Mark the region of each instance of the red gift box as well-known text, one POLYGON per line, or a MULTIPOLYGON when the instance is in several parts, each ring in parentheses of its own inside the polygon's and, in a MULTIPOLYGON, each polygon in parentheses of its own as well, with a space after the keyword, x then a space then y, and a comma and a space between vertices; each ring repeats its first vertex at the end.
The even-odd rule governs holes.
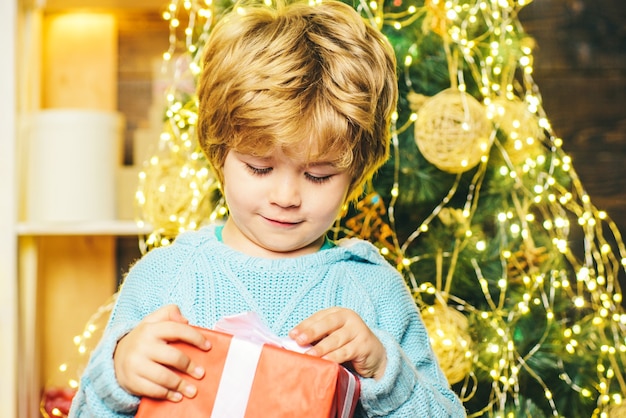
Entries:
POLYGON ((311 418, 345 418, 353 416, 359 396, 360 383, 357 377, 337 363, 268 344, 260 344, 222 332, 200 329, 212 343, 212 348, 206 352, 184 343, 173 343, 198 364, 205 368, 205 378, 195 382, 199 391, 193 399, 185 398, 179 403, 149 398, 142 398, 136 417, 141 418, 207 417, 228 418, 304 417, 311 418))

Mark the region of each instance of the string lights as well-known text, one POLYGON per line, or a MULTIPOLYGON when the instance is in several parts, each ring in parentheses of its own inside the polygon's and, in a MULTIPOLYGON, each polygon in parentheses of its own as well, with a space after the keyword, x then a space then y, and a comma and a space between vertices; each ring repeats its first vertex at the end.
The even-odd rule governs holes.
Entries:
MULTIPOLYGON (((427 0, 421 1, 383 0, 376 2, 359 1, 353 6, 388 36, 398 55, 400 96, 392 133, 392 159, 376 178, 368 194, 335 228, 336 237, 358 236, 371 240, 406 278, 430 332, 432 343, 448 376, 472 417, 571 416, 618 417, 625 412, 626 320, 618 278, 626 269, 626 250, 617 227, 607 214, 593 205, 542 108, 542 99, 533 78, 533 39, 525 34, 517 14, 530 0, 427 0), (445 154, 445 150, 462 155, 478 154, 471 160, 445 154), (447 110, 453 103, 459 114, 453 117, 447 110), (434 155, 424 151, 422 146, 434 146, 434 155), (455 141, 435 147, 436 140, 455 141), (479 116, 471 116, 473 110, 478 105, 479 116)), ((162 152, 147 163, 137 194, 139 221, 152 223, 156 231, 145 239, 147 247, 166 245, 179 231, 194 229, 226 212, 194 137, 197 105, 192 88, 200 69, 200 52, 213 24, 231 3, 172 0, 163 15, 170 28, 170 46, 163 59, 167 63, 176 62, 177 73, 167 96, 166 122, 160 144, 162 152)))
POLYGON ((200 4, 194 1, 171 2, 163 14, 163 18, 170 23, 169 48, 163 55, 163 71, 173 68, 171 83, 165 93, 166 104, 164 128, 159 141, 159 152, 144 164, 144 168, 139 175, 139 185, 136 195, 136 206, 138 210, 138 222, 141 227, 146 223, 155 228, 143 241, 145 251, 150 248, 169 244, 176 235, 186 230, 195 229, 207 222, 207 213, 213 212, 218 185, 211 172, 194 135, 197 116, 197 104, 195 98, 195 80, 200 71, 200 50, 208 35, 214 12, 210 2, 200 4))

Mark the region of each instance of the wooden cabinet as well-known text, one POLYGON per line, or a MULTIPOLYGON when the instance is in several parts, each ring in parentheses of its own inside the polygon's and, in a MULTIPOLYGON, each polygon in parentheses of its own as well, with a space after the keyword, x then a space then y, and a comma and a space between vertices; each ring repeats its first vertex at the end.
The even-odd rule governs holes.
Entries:
POLYGON ((2 339, 0 346, 0 415, 8 417, 17 417, 18 388, 17 383, 18 361, 22 358, 18 351, 17 252, 15 225, 17 218, 16 196, 17 192, 15 152, 16 148, 17 126, 16 106, 17 26, 17 4, 13 1, 2 1, 0 5, 0 53, 2 60, 0 67, 0 119, 2 123, 0 134, 0 298, 0 335, 2 339))
POLYGON ((82 334, 89 319, 115 292, 121 276, 128 266, 120 266, 118 250, 120 237, 136 238, 142 231, 131 221, 114 221, 59 225, 23 223, 18 224, 19 317, 20 337, 19 379, 21 391, 18 417, 38 417, 42 389, 49 387, 67 387, 70 378, 77 378, 78 370, 85 365, 88 355, 80 355, 74 337, 82 334), (59 372, 59 366, 66 364, 71 370, 66 373, 59 372))
POLYGON ((130 261, 139 256, 139 235, 148 231, 138 227, 132 219, 133 181, 142 161, 134 155, 133 139, 138 134, 158 142, 159 116, 155 104, 154 71, 168 45, 169 28, 159 12, 168 5, 166 1, 146 0, 127 2, 112 0, 50 0, 43 2, 28 0, 12 0, 0 2, 0 52, 3 56, 3 64, 0 68, 0 109, 3 127, 0 137, 0 250, 0 335, 4 336, 0 350, 0 416, 25 418, 38 417, 41 394, 45 386, 60 384, 56 370, 61 364, 75 359, 74 337, 82 332, 87 321, 114 292, 130 261), (29 185, 27 168, 32 151, 28 149, 27 116, 33 112, 47 109, 82 109, 122 113, 125 120, 120 171, 123 180, 118 183, 118 217, 72 222, 39 221, 28 218, 29 185))

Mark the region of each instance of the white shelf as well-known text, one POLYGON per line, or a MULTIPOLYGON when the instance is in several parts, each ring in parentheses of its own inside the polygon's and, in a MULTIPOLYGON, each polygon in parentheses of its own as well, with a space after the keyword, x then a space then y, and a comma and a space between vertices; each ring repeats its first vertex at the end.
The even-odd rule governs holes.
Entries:
POLYGON ((17 234, 20 236, 69 236, 73 235, 78 236, 128 236, 149 234, 152 230, 151 226, 147 225, 143 227, 138 226, 136 222, 128 220, 110 220, 106 221, 63 222, 22 222, 17 224, 17 234))
MULTIPOLYGON (((71 9, 86 10, 143 10, 152 10, 160 12, 164 10, 168 4, 168 0, 135 0, 131 1, 119 0, 48 0, 43 3, 46 11, 60 11, 71 9)), ((37 4, 36 0, 26 0, 30 3, 37 4)))

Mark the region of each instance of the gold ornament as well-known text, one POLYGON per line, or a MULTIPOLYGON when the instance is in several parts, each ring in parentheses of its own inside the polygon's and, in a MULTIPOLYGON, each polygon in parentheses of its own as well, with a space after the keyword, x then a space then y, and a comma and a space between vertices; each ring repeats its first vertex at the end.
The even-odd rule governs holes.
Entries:
POLYGON ((524 244, 521 245, 519 250, 511 254, 511 255, 507 261, 507 276, 509 277, 509 281, 514 282, 521 280, 526 275, 531 275, 540 271, 541 271, 541 265, 549 259, 550 255, 545 247, 535 247, 530 241, 528 245, 524 244))
POLYGON ((608 412, 608 417, 611 418, 626 418, 626 403, 622 402, 621 404, 615 405, 611 407, 610 408, 608 412))
POLYGON ((415 123, 415 140, 419 150, 427 160, 441 170, 451 173, 459 173, 469 170, 478 164, 483 156, 489 152, 493 140, 492 133, 492 125, 486 114, 484 106, 470 95, 457 89, 449 88, 428 99, 419 110, 417 119, 415 123))
POLYGON ((539 117, 530 111, 527 105, 518 98, 511 100, 502 97, 494 99, 488 107, 488 116, 491 117, 494 123, 508 138, 503 147, 514 165, 519 165, 529 158, 534 158, 542 152, 541 144, 545 139, 546 135, 539 123, 539 117))
POLYGON ((425 0, 424 5, 427 11, 426 19, 424 20, 423 29, 424 33, 428 33, 431 31, 442 37, 447 36, 448 21, 447 14, 446 5, 444 1, 425 0))
POLYGON ((395 238, 392 228, 385 221, 386 209, 383 199, 376 193, 374 192, 369 194, 356 204, 357 214, 351 218, 347 219, 345 223, 349 230, 349 236, 353 237, 357 237, 371 242, 379 248, 385 248, 387 258, 398 264, 401 260, 401 255, 394 244, 395 238))
POLYGON ((437 299, 434 304, 426 307, 420 312, 429 336, 435 354, 444 373, 450 384, 462 381, 472 369, 471 338, 468 332, 469 327, 467 318, 462 313, 437 299))
POLYGON ((151 248, 160 246, 174 238, 182 231, 196 229, 208 222, 211 214, 215 207, 215 195, 218 189, 218 184, 206 164, 198 160, 188 161, 184 164, 174 156, 165 156, 160 158, 155 156, 147 163, 145 169, 140 178, 137 196, 137 204, 141 219, 153 226, 153 231, 146 240, 146 247, 151 248))

